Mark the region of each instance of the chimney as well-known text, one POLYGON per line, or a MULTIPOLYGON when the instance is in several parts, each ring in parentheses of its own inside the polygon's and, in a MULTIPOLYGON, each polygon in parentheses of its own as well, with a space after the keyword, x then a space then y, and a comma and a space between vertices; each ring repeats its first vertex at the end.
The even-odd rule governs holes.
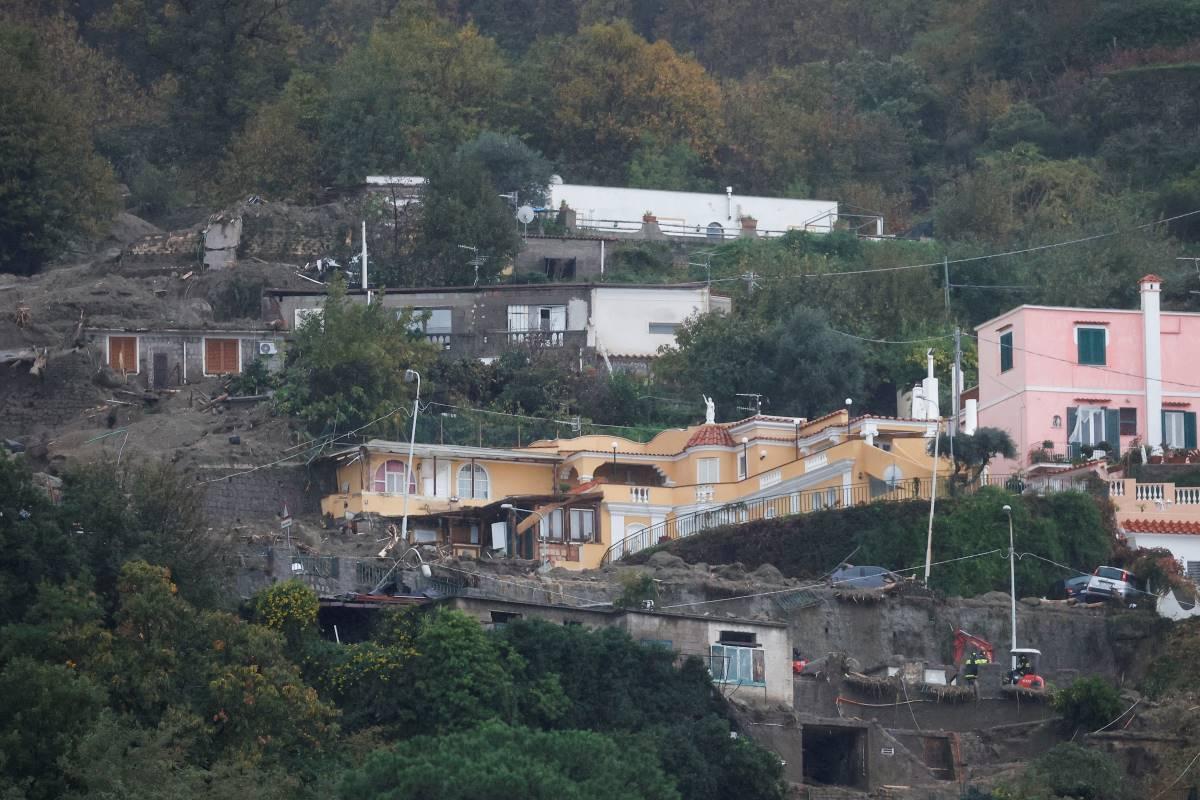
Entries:
POLYGON ((1161 454, 1164 434, 1162 427, 1162 379, 1160 297, 1162 279, 1158 275, 1148 274, 1139 281, 1143 322, 1145 387, 1147 422, 1146 427, 1146 443, 1151 447, 1154 454, 1161 454))

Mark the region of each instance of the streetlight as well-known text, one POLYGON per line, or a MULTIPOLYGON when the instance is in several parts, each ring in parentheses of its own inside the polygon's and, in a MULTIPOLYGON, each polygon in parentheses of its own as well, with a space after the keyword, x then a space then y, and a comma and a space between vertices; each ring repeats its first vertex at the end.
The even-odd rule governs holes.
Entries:
POLYGON ((1008 519, 1010 545, 1009 549, 1010 571, 1011 630, 1011 646, 1010 650, 1011 656, 1011 669, 1016 669, 1016 658, 1015 651, 1017 647, 1016 630, 1015 563, 1015 555, 1013 533, 1012 508, 1006 504, 1002 508, 1008 519))
POLYGON ((545 516, 543 512, 536 510, 516 507, 511 503, 501 503, 500 508, 507 511, 520 511, 538 515, 539 519, 539 524, 540 556, 543 564, 548 563, 548 545, 545 531, 542 528, 541 522, 545 521, 545 516))
POLYGON ((619 445, 617 441, 612 441, 610 446, 613 452, 613 463, 615 467, 617 460, 617 452, 619 445))
POLYGON ((404 376, 404 383, 416 383, 416 390, 414 401, 407 470, 404 487, 403 502, 403 514, 401 536, 401 542, 408 543, 409 504, 410 486, 415 480, 413 469, 414 453, 417 418, 419 411, 419 400, 421 376, 418 371, 411 369, 406 369, 404 376))

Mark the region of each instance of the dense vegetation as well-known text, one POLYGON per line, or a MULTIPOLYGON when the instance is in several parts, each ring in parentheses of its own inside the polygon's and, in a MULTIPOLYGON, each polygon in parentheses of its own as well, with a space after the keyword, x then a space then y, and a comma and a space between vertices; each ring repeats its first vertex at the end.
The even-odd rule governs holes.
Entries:
MULTIPOLYGON (((505 375, 561 371, 554 359, 525 353, 489 370, 454 364, 429 381, 442 402, 547 418, 665 426, 696 417, 700 392, 715 396, 723 419, 735 417, 736 392, 763 393, 770 412, 814 415, 854 398, 855 408, 893 413, 895 392, 921 377, 924 349, 934 345, 943 368, 953 326, 975 324, 1020 302, 1128 307, 1136 302, 1136 279, 1149 271, 1165 276, 1167 307, 1196 308, 1196 272, 1174 258, 1200 237, 1200 215, 1153 227, 1152 220, 1200 210, 1200 99, 1195 92, 1200 20, 1198 0, 1103 0, 1053 5, 1029 0, 839 1, 819 8, 775 2, 460 0, 274 0, 169 2, 165 0, 14 1, 0 9, 5 70, 0 159, 0 270, 30 272, 106 223, 120 182, 132 211, 158 220, 182 205, 216 206, 253 194, 308 203, 328 201, 369 173, 420 174, 432 179, 424 205, 402 224, 389 202, 362 209, 371 221, 378 280, 391 286, 474 282, 471 245, 484 257, 479 279, 494 280, 519 244, 505 192, 536 204, 552 171, 575 182, 832 198, 848 213, 883 214, 891 231, 933 232, 935 242, 866 242, 848 233, 728 243, 680 268, 661 247, 629 248, 614 255, 612 277, 630 281, 704 279, 734 298, 734 315, 689 323, 651 385, 584 375, 534 396, 508 385, 505 375), (936 264, 1115 232, 1122 234, 998 259, 936 264)), ((484 419, 449 430, 455 440, 488 439, 484 419)), ((996 346, 966 337, 968 378, 976 346, 996 346)), ((519 439, 513 422, 502 439, 519 439)))
POLYGON ((603 797, 664 800, 781 799, 779 760, 743 738, 732 739, 723 703, 698 659, 676 664, 674 652, 636 643, 624 633, 522 622, 492 633, 459 612, 382 614, 368 640, 338 645, 317 635, 317 596, 299 582, 275 583, 239 613, 221 591, 226 565, 211 550, 218 543, 197 510, 198 489, 161 464, 126 473, 104 465, 67 474, 61 505, 53 505, 19 462, 0 458, 0 713, 0 797, 10 800, 213 797, 311 798, 603 797))
MULTIPOLYGON (((1021 596, 1042 596, 1054 582, 1070 575, 1042 558, 1088 572, 1109 557, 1114 539, 1109 514, 1099 502, 1084 493, 1014 496, 999 489, 985 488, 971 495, 940 498, 933 531, 934 561, 943 561, 999 550, 987 556, 938 566, 932 573, 930 586, 953 596, 973 596, 990 591, 1009 591, 1008 522, 1001 506, 1011 504, 1017 552, 1035 553, 1039 558, 1022 558, 1016 565, 1017 592, 1021 596)), ((894 570, 908 570, 924 564, 929 508, 927 501, 863 505, 756 522, 705 532, 663 545, 671 552, 693 563, 744 563, 749 570, 770 563, 786 575, 815 579, 854 550, 853 563, 882 565, 894 570)), ((645 560, 645 552, 634 559, 645 560)))

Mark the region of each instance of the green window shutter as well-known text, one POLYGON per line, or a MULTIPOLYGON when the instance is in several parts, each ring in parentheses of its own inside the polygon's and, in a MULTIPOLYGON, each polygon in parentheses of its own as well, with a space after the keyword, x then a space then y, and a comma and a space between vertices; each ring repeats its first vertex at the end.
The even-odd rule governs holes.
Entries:
POLYGON ((1073 442, 1071 438, 1074 433, 1078 416, 1078 407, 1067 407, 1066 428, 1067 436, 1068 458, 1072 459, 1076 457, 1080 454, 1080 449, 1078 443, 1073 442))
POLYGON ((1167 429, 1168 431, 1167 423, 1168 419, 1166 411, 1161 411, 1161 425, 1160 429, 1161 433, 1161 441, 1157 443, 1149 443, 1152 445, 1161 445, 1165 451, 1167 448, 1167 429))
POLYGON ((1104 411, 1105 419, 1105 441, 1112 446, 1108 448, 1108 454, 1110 458, 1115 458, 1119 456, 1120 435, 1119 431, 1120 427, 1120 413, 1118 409, 1107 409, 1104 411))
POLYGON ((1013 369, 1013 334, 1009 332, 1001 335, 1000 340, 1000 371, 1005 372, 1013 369))
POLYGON ((1103 329, 1087 328, 1081 328, 1077 330, 1078 346, 1078 363, 1085 365, 1106 365, 1106 334, 1103 329))
POLYGON ((1184 419, 1185 448, 1192 449, 1197 448, 1197 415, 1193 412, 1184 412, 1184 419))

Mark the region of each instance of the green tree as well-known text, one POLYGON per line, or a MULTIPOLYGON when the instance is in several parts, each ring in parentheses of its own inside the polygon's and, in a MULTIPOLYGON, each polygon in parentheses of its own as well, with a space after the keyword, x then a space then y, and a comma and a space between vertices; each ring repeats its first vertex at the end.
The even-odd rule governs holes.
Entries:
POLYGON ((616 800, 676 800, 680 797, 650 751, 627 747, 601 734, 583 731, 537 732, 490 722, 472 730, 443 736, 410 738, 392 750, 374 753, 361 768, 350 772, 342 784, 340 796, 349 800, 404 800, 435 797, 445 800, 467 800, 484 796, 496 800, 524 800, 535 797, 587 800, 601 797, 616 800))
MULTIPOLYGON (((977 429, 974 434, 958 433, 952 437, 949 433, 940 433, 936 447, 941 456, 950 457, 952 453, 955 467, 954 476, 964 482, 975 482, 994 457, 1012 459, 1016 457, 1015 445, 1007 432, 999 428, 983 427, 977 429)), ((930 443, 928 450, 931 455, 934 450, 934 444, 930 443)))
POLYGON ((365 45, 351 49, 332 71, 327 106, 320 137, 323 165, 329 179, 341 185, 359 185, 368 174, 411 174, 426 170, 436 152, 446 152, 471 139, 498 115, 511 74, 496 44, 471 25, 458 29, 437 17, 416 15, 378 24, 365 45))
POLYGON ((1118 763, 1105 753, 1071 743, 1061 743, 1031 763, 1012 788, 1016 796, 1033 800, 1043 800, 1047 798, 1072 798, 1076 800, 1122 800, 1130 796, 1129 787, 1118 763))
POLYGON ((1082 728, 1088 731, 1095 731, 1112 722, 1123 709, 1120 692, 1104 679, 1097 677, 1081 677, 1068 687, 1056 691, 1053 696, 1053 706, 1070 728, 1082 728))
POLYGON ((404 262, 398 274, 387 276, 399 280, 400 285, 465 286, 490 283, 515 256, 520 242, 513 207, 499 196, 492 177, 482 163, 473 157, 459 156, 438 162, 430 172, 428 186, 422 198, 412 254, 404 262), (484 259, 478 269, 469 262, 476 257, 484 259))
POLYGON ((0 272, 31 274, 62 252, 67 243, 79 237, 97 234, 116 211, 115 183, 110 165, 94 152, 86 119, 53 81, 41 45, 27 28, 6 26, 0 33, 0 71, 6 76, 4 93, 0 93, 0 272))
POLYGON ((338 277, 331 283, 321 315, 311 318, 295 332, 276 400, 281 410, 296 415, 313 432, 346 433, 378 420, 385 431, 391 417, 410 395, 410 385, 404 381, 406 370, 415 369, 423 373, 434 358, 434 348, 414 329, 410 313, 398 314, 378 301, 367 306, 347 299, 344 282, 338 277))
POLYGON ((538 152, 515 135, 485 131, 472 140, 461 145, 456 153, 457 159, 476 162, 487 172, 497 193, 517 192, 519 204, 541 205, 545 203, 547 189, 552 172, 552 165, 538 152))
POLYGON ((67 787, 61 772, 54 768, 56 761, 69 755, 104 707, 104 692, 95 682, 64 665, 50 665, 39 663, 26 657, 17 657, 0 668, 0 774, 10 785, 20 788, 29 800, 49 800, 61 797, 67 787))

